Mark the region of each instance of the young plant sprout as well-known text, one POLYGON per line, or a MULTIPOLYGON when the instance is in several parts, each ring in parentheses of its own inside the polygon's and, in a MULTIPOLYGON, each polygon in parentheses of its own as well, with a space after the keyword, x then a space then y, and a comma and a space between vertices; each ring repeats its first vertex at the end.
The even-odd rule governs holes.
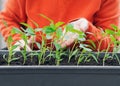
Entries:
POLYGON ((11 62, 15 60, 18 60, 19 58, 14 57, 15 52, 14 51, 15 48, 17 48, 17 45, 14 45, 13 47, 12 43, 13 41, 12 36, 9 36, 7 40, 9 53, 8 56, 8 58, 4 57, 4 58, 7 62, 9 66, 11 62))
MULTIPOLYGON (((107 36, 108 34, 111 40, 111 43, 110 44, 114 43, 113 44, 114 46, 112 54, 113 55, 111 56, 116 58, 119 64, 120 64, 120 60, 118 56, 116 54, 119 52, 120 48, 120 40, 118 39, 120 36, 120 29, 116 26, 112 24, 112 26, 111 24, 112 30, 108 29, 105 30, 105 33, 107 36)), ((105 60, 106 59, 110 58, 109 57, 106 51, 106 54, 103 60, 104 60, 103 63, 105 60)), ((110 48, 109 46, 108 48, 110 48)), ((108 50, 108 49, 107 48, 107 50, 108 50)), ((113 59, 114 59, 115 58, 113 58, 113 59)), ((103 64, 104 66, 104 63, 103 64)))
MULTIPOLYGON (((9 66, 11 62, 15 60, 18 60, 19 58, 14 57, 15 51, 14 53, 14 49, 16 49, 18 45, 14 45, 14 47, 12 43, 13 43, 12 35, 14 34, 14 31, 11 31, 10 35, 7 39, 6 42, 7 40, 7 45, 9 53, 8 52, 8 57, 7 59, 5 54, 3 57, 8 64, 9 66)), ((8 26, 7 22, 3 20, 3 22, 6 28, 8 27, 8 26)))

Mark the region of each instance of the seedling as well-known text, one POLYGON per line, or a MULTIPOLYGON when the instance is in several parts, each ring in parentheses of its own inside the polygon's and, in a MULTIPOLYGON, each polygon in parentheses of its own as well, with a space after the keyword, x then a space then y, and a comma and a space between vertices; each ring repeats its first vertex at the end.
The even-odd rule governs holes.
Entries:
POLYGON ((7 40, 9 53, 8 56, 8 58, 4 57, 3 57, 7 62, 9 66, 11 62, 15 60, 18 60, 20 58, 15 58, 14 55, 15 54, 14 49, 18 48, 17 47, 17 45, 12 46, 14 45, 12 45, 13 39, 12 41, 12 36, 9 36, 7 40))
MULTIPOLYGON (((20 58, 15 58, 14 55, 15 54, 14 49, 16 49, 18 45, 14 45, 14 47, 12 43, 13 43, 12 34, 13 36, 13 31, 11 31, 10 34, 10 36, 8 36, 7 40, 6 40, 9 53, 8 55, 8 59, 5 54, 3 57, 5 60, 5 62, 6 60, 9 66, 11 62, 15 60, 18 60, 20 58)), ((8 25, 7 22, 4 20, 3 19, 3 23, 7 29, 8 25)))
MULTIPOLYGON (((110 46, 112 43, 114 46, 112 54, 114 54, 112 56, 114 57, 115 56, 117 59, 120 65, 120 60, 118 56, 114 55, 117 54, 117 51, 118 53, 120 49, 119 45, 120 47, 120 41, 118 39, 120 36, 120 30, 117 26, 113 25, 111 25, 111 26, 113 30, 107 29, 106 28, 105 33, 107 36, 108 34, 111 40, 111 43, 108 45, 110 46)), ((108 57, 109 59, 109 56, 104 56, 107 58, 108 57)), ((108 47, 107 51, 108 51, 110 47, 109 47, 108 47)), ((106 51, 106 53, 107 53, 107 52, 106 51)))

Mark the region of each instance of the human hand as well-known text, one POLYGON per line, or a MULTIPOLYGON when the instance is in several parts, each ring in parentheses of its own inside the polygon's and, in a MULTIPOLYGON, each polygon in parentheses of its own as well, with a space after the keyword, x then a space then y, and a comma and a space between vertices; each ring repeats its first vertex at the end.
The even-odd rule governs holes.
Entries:
POLYGON ((32 37, 31 36, 27 42, 27 45, 23 39, 22 39, 15 43, 14 45, 17 45, 17 48, 14 49, 14 51, 19 51, 25 48, 23 47, 26 46, 26 51, 32 51, 31 47, 30 46, 33 41, 34 38, 32 37))
MULTIPOLYGON (((65 35, 63 39, 61 40, 60 40, 59 44, 60 44, 62 48, 67 47, 74 43, 74 41, 78 38, 79 34, 70 32, 66 32, 68 33, 65 33, 65 35), (66 36, 67 38, 68 39, 65 38, 66 36)), ((86 32, 87 28, 88 30, 88 25, 89 25, 87 20, 84 18, 82 18, 73 22, 70 22, 70 24, 72 24, 74 28, 75 29, 81 31, 86 32)), ((64 30, 64 32, 65 32, 65 31, 64 30)))

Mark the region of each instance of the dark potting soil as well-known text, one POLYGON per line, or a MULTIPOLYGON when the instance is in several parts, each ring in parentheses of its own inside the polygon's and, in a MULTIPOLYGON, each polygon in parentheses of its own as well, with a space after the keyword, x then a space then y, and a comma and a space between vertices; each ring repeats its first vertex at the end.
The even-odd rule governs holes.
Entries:
MULTIPOLYGON (((104 61, 104 64, 103 61, 103 57, 99 57, 98 60, 98 62, 94 61, 96 60, 91 57, 87 58, 87 60, 83 59, 83 60, 82 62, 78 64, 78 58, 74 56, 70 59, 70 62, 67 56, 62 56, 60 60, 59 66, 60 65, 70 65, 68 66, 75 65, 88 65, 86 66, 91 65, 100 65, 102 66, 103 64, 107 66, 118 66, 120 65, 117 59, 118 58, 109 58, 104 61)), ((38 56, 37 55, 31 56, 27 56, 27 59, 25 60, 20 53, 18 53, 13 56, 13 57, 17 58, 16 60, 12 60, 9 65, 56 65, 57 61, 54 57, 47 57, 49 58, 45 57, 44 58, 44 59, 39 62, 38 56)), ((8 61, 7 63, 8 58, 8 54, 5 55, 4 53, 0 53, 0 65, 8 65, 8 61)))

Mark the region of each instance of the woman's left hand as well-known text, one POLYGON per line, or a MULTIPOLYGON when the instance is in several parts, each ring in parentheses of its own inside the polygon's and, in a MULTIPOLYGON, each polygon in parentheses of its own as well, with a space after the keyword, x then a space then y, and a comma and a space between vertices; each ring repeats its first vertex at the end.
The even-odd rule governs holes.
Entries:
MULTIPOLYGON (((76 34, 71 32, 67 32, 64 37, 68 36, 67 37, 67 38, 68 39, 64 38, 58 43, 60 44, 62 48, 67 47, 74 43, 74 42, 78 37, 79 36, 76 32, 76 34)), ((82 18, 73 22, 69 22, 73 25, 74 29, 81 31, 86 32, 86 30, 87 30, 89 25, 87 20, 84 18, 82 18)))

